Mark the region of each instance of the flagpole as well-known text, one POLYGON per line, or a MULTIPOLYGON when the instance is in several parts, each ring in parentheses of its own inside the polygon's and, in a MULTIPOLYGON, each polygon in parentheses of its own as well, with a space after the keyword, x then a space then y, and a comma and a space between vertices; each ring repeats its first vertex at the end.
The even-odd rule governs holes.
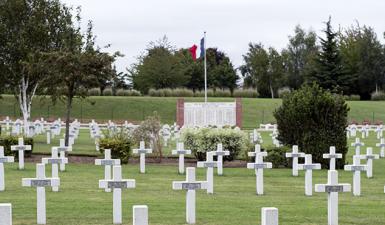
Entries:
POLYGON ((206 30, 204 33, 204 77, 205 93, 205 103, 207 103, 207 70, 206 55, 206 30))

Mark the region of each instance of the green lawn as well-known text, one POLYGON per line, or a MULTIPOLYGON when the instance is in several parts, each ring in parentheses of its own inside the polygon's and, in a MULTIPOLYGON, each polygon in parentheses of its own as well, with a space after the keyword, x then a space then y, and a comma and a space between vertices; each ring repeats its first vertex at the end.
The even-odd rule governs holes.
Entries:
MULTIPOLYGON (((271 206, 279 208, 280 223, 285 225, 312 224, 327 224, 327 195, 323 193, 316 193, 311 197, 304 196, 304 173, 300 171, 300 177, 292 178, 290 169, 274 169, 265 171, 265 196, 255 196, 255 179, 254 172, 245 168, 225 168, 223 177, 215 176, 215 195, 208 195, 203 191, 199 191, 197 195, 197 224, 226 225, 240 225, 259 224, 261 207, 271 206)), ((103 168, 99 166, 80 164, 68 164, 66 172, 60 173, 61 183, 60 192, 56 193, 47 190, 47 224, 112 224, 112 193, 104 193, 102 189, 98 189, 98 180, 104 176, 103 168)), ((185 191, 172 191, 171 186, 172 181, 185 180, 185 176, 177 174, 177 166, 172 166, 152 164, 147 165, 147 174, 139 174, 139 164, 123 166, 123 178, 128 178, 136 179, 137 188, 123 191, 123 218, 124 224, 130 224, 132 219, 132 206, 136 204, 148 204, 149 210, 150 224, 184 224, 185 218, 185 191)), ((340 194, 340 224, 370 225, 385 224, 385 196, 383 192, 385 181, 385 159, 381 159, 374 162, 374 179, 367 179, 363 174, 362 181, 362 197, 353 197, 351 193, 340 194)), ((6 177, 6 192, 0 192, 0 202, 11 202, 13 206, 13 212, 14 224, 34 224, 36 220, 36 190, 32 188, 21 187, 21 178, 35 177, 35 165, 27 163, 24 171, 17 170, 17 163, 5 165, 6 177)), ((326 183, 327 171, 323 170, 314 172, 313 184, 318 183, 326 183)), ((352 173, 340 171, 340 182, 352 183, 352 173)), ((205 180, 205 170, 199 168, 197 174, 199 180, 205 180)), ((366 146, 373 146, 376 141, 372 132, 372 138, 365 140, 366 146)), ((351 163, 352 148, 350 150, 348 159, 351 163)), ((265 133, 265 142, 270 141, 265 133)), ((47 167, 47 175, 50 174, 50 167, 47 167)), ((375 147, 374 151, 378 154, 379 150, 375 147)))
MULTIPOLYGON (((161 117, 163 123, 173 123, 176 119, 176 104, 177 98, 173 97, 162 98, 160 97, 106 97, 101 96, 97 97, 91 97, 85 100, 75 99, 73 109, 72 117, 85 121, 92 119, 96 119, 99 121, 116 120, 121 122, 125 120, 137 122, 142 120, 153 113, 153 111, 157 111, 161 117)), ((253 128, 262 123, 274 122, 273 110, 281 104, 281 100, 277 99, 264 99, 258 98, 254 99, 248 98, 243 98, 243 124, 244 128, 253 128)), ((349 120, 355 120, 360 122, 364 120, 376 121, 378 120, 385 121, 385 101, 380 102, 372 101, 353 101, 348 103, 351 109, 349 116, 349 120)), ((38 97, 34 99, 32 111, 32 117, 37 118, 41 117, 50 118, 64 117, 64 105, 60 101, 54 107, 48 98, 44 99, 38 97)), ((14 97, 5 95, 0 101, 0 117, 5 116, 15 117, 20 115, 19 109, 14 97)), ((210 101, 234 101, 234 98, 209 98, 210 101)), ((203 101, 203 98, 185 98, 188 102, 195 101, 203 101)))

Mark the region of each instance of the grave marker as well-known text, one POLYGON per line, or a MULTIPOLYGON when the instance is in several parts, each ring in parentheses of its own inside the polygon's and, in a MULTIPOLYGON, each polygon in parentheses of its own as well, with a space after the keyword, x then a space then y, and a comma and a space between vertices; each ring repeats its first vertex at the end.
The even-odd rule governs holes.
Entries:
POLYGON ((4 163, 10 163, 14 162, 14 157, 12 156, 5 156, 4 154, 4 150, 3 146, 0 146, 0 191, 4 191, 5 189, 5 176, 4 167, 4 163))
POLYGON ((328 173, 328 183, 326 184, 316 184, 315 187, 315 192, 323 192, 328 193, 328 225, 338 225, 338 193, 341 192, 350 192, 351 190, 351 185, 349 184, 342 183, 338 183, 338 172, 335 170, 329 170, 328 173))
POLYGON ((196 181, 195 176, 195 168, 193 167, 188 167, 186 170, 186 181, 174 181, 172 184, 173 189, 176 190, 187 190, 186 197, 186 222, 189 224, 195 224, 196 218, 195 212, 197 211, 195 210, 196 204, 196 190, 203 189, 207 189, 208 185, 208 181, 196 181))
POLYGON ((230 151, 225 150, 224 152, 222 143, 218 143, 220 144, 217 144, 217 150, 212 152, 215 154, 213 155, 217 156, 218 165, 217 170, 217 174, 219 175, 223 175, 223 156, 225 156, 230 155, 230 151))
MULTIPOLYGON (((98 165, 105 166, 105 174, 104 179, 107 180, 111 180, 111 178, 112 166, 116 165, 120 165, 120 159, 111 159, 111 149, 105 149, 104 152, 105 158, 103 159, 95 159, 95 165, 98 165)), ((111 189, 106 187, 105 192, 111 192, 111 189)))
POLYGON ((212 194, 214 193, 214 181, 213 183, 214 177, 214 173, 213 169, 214 167, 218 167, 219 162, 213 160, 214 153, 212 152, 206 152, 206 161, 197 162, 197 167, 202 168, 207 168, 206 173, 206 179, 208 183, 207 192, 207 193, 212 194))
POLYGON ((185 150, 184 147, 184 143, 182 142, 177 142, 177 150, 172 150, 172 155, 179 155, 179 162, 178 160, 179 168, 179 174, 184 174, 184 155, 187 154, 191 154, 191 150, 185 150))
POLYGON ((278 215, 278 209, 273 207, 263 207, 261 210, 261 225, 277 225, 279 224, 278 215))
POLYGON ((330 159, 329 166, 329 170, 335 170, 336 160, 336 159, 341 158, 342 158, 342 154, 338 153, 336 153, 336 151, 335 146, 330 146, 329 151, 329 153, 327 154, 323 154, 323 158, 326 159, 330 159))
POLYGON ((255 159, 255 163, 247 163, 247 168, 249 169, 253 169, 255 170, 256 178, 256 194, 259 195, 263 195, 264 191, 263 169, 271 169, 272 167, 272 163, 268 162, 263 162, 263 157, 267 156, 267 152, 260 152, 262 153, 258 153, 255 159))
MULTIPOLYGON (((59 158, 58 155, 58 151, 56 147, 53 147, 51 151, 51 158, 42 158, 42 163, 45 164, 51 164, 51 177, 54 178, 59 178, 58 171, 58 165, 61 164, 66 164, 68 163, 68 159, 66 158, 59 158)), ((55 192, 59 191, 59 186, 53 186, 51 190, 55 192)))
POLYGON ((139 149, 133 149, 133 153, 138 154, 140 154, 140 173, 145 173, 145 155, 151 153, 152 153, 152 149, 148 148, 147 150, 145 147, 145 142, 141 140, 139 149))
POLYGON ((351 165, 345 165, 344 170, 354 172, 353 177, 353 195, 356 196, 360 196, 361 190, 361 171, 365 171, 367 170, 367 166, 365 165, 361 165, 360 160, 360 156, 356 155, 354 156, 353 157, 353 164, 351 165))
POLYGON ((134 205, 133 208, 133 225, 148 225, 148 209, 147 205, 134 205))
MULTIPOLYGON (((67 146, 65 145, 65 141, 64 139, 60 139, 60 146, 58 147, 56 147, 60 155, 60 158, 65 159, 66 152, 68 152, 72 151, 72 147, 67 146)), ((65 163, 61 163, 60 166, 60 171, 65 171, 65 163)))
POLYGON ((0 224, 3 225, 12 225, 12 204, 8 203, 1 203, 0 206, 0 224))
POLYGON ((297 145, 293 145, 291 153, 287 153, 285 154, 287 158, 292 158, 292 176, 298 176, 298 158, 301 157, 305 157, 305 153, 301 152, 298 152, 298 147, 297 145))
POLYGON ((360 147, 365 145, 363 144, 365 143, 360 142, 360 139, 358 138, 357 137, 354 143, 351 143, 351 146, 355 147, 355 155, 359 155, 361 154, 360 151, 360 147))
POLYGON ((367 163, 367 171, 366 169, 367 174, 367 178, 372 178, 373 176, 373 160, 375 159, 379 159, 379 155, 377 154, 373 154, 372 149, 371 147, 368 147, 365 155, 360 155, 361 160, 362 159, 366 159, 367 163))
POLYGON ((306 154, 305 157, 305 163, 299 165, 299 170, 305 170, 305 195, 310 196, 312 196, 312 170, 319 170, 321 169, 321 165, 318 163, 312 163, 312 155, 310 154, 306 154))
POLYGON ((99 180, 99 188, 111 188, 113 191, 113 223, 116 224, 121 224, 122 222, 122 189, 125 188, 135 188, 136 183, 134 179, 122 179, 121 165, 116 165, 114 166, 113 167, 113 179, 111 180, 99 180))
POLYGON ((377 143, 376 146, 380 148, 380 157, 383 158, 385 157, 385 139, 383 138, 381 138, 380 141, 380 143, 377 143))
POLYGON ((22 181, 22 186, 27 187, 36 187, 37 197, 37 224, 46 224, 46 198, 45 187, 50 187, 59 186, 60 184, 60 179, 58 178, 46 178, 45 173, 45 165, 43 164, 36 164, 36 178, 23 178, 22 181))
POLYGON ((11 147, 11 151, 18 151, 19 167, 19 169, 24 169, 24 151, 31 151, 31 145, 24 145, 24 141, 23 138, 19 138, 18 141, 18 145, 12 145, 11 147))

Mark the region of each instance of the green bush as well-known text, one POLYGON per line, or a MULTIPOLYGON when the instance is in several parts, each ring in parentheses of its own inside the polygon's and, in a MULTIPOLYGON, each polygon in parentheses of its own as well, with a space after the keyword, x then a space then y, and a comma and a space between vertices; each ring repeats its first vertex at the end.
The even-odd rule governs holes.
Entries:
POLYGON ((278 139, 282 143, 287 146, 298 145, 301 150, 308 154, 312 154, 314 162, 318 162, 322 164, 325 169, 329 166, 329 161, 322 157, 323 153, 329 153, 329 146, 336 146, 337 153, 342 153, 343 157, 341 160, 337 160, 337 168, 343 168, 345 161, 345 156, 348 150, 346 137, 347 117, 349 109, 343 97, 342 96, 333 94, 321 88, 315 84, 311 86, 304 86, 300 89, 293 92, 283 98, 282 104, 274 113, 277 122, 279 134, 278 139))
POLYGON ((113 132, 110 131, 104 132, 104 136, 105 137, 100 140, 100 148, 102 153, 104 153, 104 149, 111 149, 111 157, 115 159, 120 159, 122 163, 127 164, 131 155, 131 152, 132 138, 129 132, 125 129, 120 129, 119 131, 113 132))
POLYGON ((154 89, 150 89, 148 93, 149 96, 156 97, 160 97, 160 94, 158 90, 154 89))
POLYGON ((141 95, 140 91, 133 89, 132 90, 128 90, 128 96, 141 96, 141 95))
POLYGON ((278 91, 278 94, 279 98, 282 98, 291 93, 291 89, 288 87, 282 87, 284 88, 280 88, 278 91))
POLYGON ((360 96, 358 95, 345 95, 343 96, 346 101, 359 101, 360 100, 360 96))
MULTIPOLYGON (((3 146, 4 148, 4 152, 6 156, 11 156, 11 155, 15 156, 15 160, 18 156, 18 152, 16 151, 11 151, 11 146, 14 145, 18 145, 18 138, 20 137, 10 136, 3 136, 1 137, 0 138, 0 146, 3 146)), ((25 138, 24 136, 24 145, 31 145, 31 151, 25 151, 24 154, 25 157, 31 157, 33 149, 34 142, 32 138, 25 138)))
POLYGON ((182 138, 186 146, 186 148, 191 150, 195 157, 199 160, 206 160, 206 152, 211 151, 216 151, 218 143, 222 143, 224 150, 230 151, 230 156, 223 157, 225 160, 232 161, 238 156, 240 152, 246 149, 247 138, 247 134, 240 130, 233 129, 229 128, 186 128, 182 130, 182 138))
POLYGON ((271 147, 273 148, 268 148, 264 150, 268 153, 267 157, 264 158, 264 161, 272 163, 274 168, 277 168, 288 167, 291 165, 291 161, 290 158, 286 158, 285 155, 285 153, 290 151, 291 149, 287 147, 271 147))
POLYGON ((178 89, 174 89, 173 92, 173 96, 176 97, 193 97, 194 95, 193 91, 189 89, 185 88, 176 88, 178 89))
POLYGON ((256 90, 252 89, 235 89, 233 93, 233 97, 237 97, 250 98, 256 98, 260 95, 259 94, 256 90))
POLYGON ((381 91, 377 91, 379 92, 373 92, 371 95, 371 100, 376 101, 380 101, 385 100, 385 92, 381 91))
POLYGON ((88 95, 91 96, 100 96, 101 93, 100 88, 93 88, 88 90, 88 95))
POLYGON ((217 97, 231 97, 231 91, 228 89, 216 89, 214 93, 214 96, 217 97))
POLYGON ((103 90, 103 96, 112 96, 113 94, 113 92, 111 88, 107 88, 103 90))
POLYGON ((116 96, 128 96, 128 90, 121 89, 117 89, 119 90, 116 90, 116 96))

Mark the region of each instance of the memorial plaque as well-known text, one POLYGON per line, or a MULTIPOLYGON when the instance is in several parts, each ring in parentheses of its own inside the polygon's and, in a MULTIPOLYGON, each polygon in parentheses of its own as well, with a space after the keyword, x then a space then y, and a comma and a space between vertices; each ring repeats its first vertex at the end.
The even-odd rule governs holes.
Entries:
POLYGON ((108 160, 103 159, 102 161, 101 159, 101 165, 115 165, 115 160, 110 160, 112 159, 108 160))
POLYGON ((325 192, 329 192, 327 193, 334 192, 343 192, 343 186, 341 185, 336 185, 332 186, 326 186, 325 188, 325 192))
POLYGON ((8 158, 0 158, 0 163, 3 163, 8 162, 8 158))
POLYGON ((185 150, 177 150, 177 154, 187 154, 187 151, 185 150))
POLYGON ((214 153, 218 156, 224 156, 229 153, 218 151, 214 153))
POLYGON ((265 164, 253 164, 254 169, 262 169, 267 168, 267 165, 265 164))
POLYGON ((194 190, 201 189, 201 184, 199 183, 182 183, 182 189, 189 190, 194 190))
POLYGON ((303 165, 304 170, 311 170, 316 169, 316 165, 303 165))
POLYGON ((58 164, 62 163, 62 159, 57 158, 59 159, 54 159, 50 158, 52 159, 48 159, 48 163, 51 164, 58 164))
POLYGON ((58 152, 60 152, 64 151, 64 152, 68 150, 68 147, 57 147, 58 152))
POLYGON ((127 182, 125 181, 109 181, 108 184, 108 188, 127 188, 127 182))
POLYGON ((212 167, 216 167, 217 165, 217 163, 215 162, 205 162, 204 165, 204 167, 210 167, 208 168, 212 167))
POLYGON ((369 155, 365 157, 368 159, 373 159, 377 158, 373 155, 369 155))
POLYGON ((51 186, 51 180, 31 180, 31 186, 34 187, 42 187, 51 186))
POLYGON ((138 154, 144 154, 148 153, 148 150, 142 150, 144 149, 140 150, 142 149, 138 149, 138 154))
POLYGON ((356 171, 364 171, 365 169, 365 167, 363 166, 353 166, 352 165, 351 170, 356 171))
POLYGON ((329 155, 329 158, 339 158, 342 156, 338 154, 332 154, 334 155, 329 155))
POLYGON ((303 157, 303 154, 297 153, 293 153, 292 152, 291 157, 303 157))

